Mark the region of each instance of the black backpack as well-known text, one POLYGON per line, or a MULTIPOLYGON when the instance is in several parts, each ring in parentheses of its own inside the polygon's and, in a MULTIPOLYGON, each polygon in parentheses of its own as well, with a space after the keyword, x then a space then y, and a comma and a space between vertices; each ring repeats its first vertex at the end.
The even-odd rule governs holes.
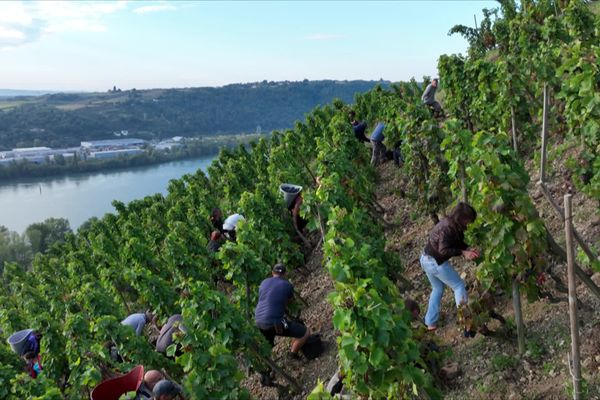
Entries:
POLYGON ((323 342, 322 342, 320 334, 313 334, 309 336, 306 342, 302 347, 301 350, 305 357, 309 360, 314 359, 323 353, 324 349, 323 342))

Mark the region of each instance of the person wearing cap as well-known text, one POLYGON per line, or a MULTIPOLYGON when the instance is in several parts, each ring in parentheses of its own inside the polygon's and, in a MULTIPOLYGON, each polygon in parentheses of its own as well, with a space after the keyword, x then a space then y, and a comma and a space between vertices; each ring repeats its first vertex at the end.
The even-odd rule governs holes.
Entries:
POLYGON ((226 237, 231 240, 235 241, 236 237, 236 233, 235 231, 236 227, 240 220, 245 222, 245 218, 240 214, 237 213, 230 216, 224 221, 223 226, 223 230, 226 237))
POLYGON ((141 335, 146 324, 153 321, 155 317, 149 310, 144 313, 138 313, 132 314, 128 316, 123 320, 121 322, 122 325, 130 326, 135 332, 137 336, 141 335))
POLYGON ((426 88, 422 96, 422 102, 433 110, 434 115, 439 115, 442 113, 442 109, 439 103, 435 99, 435 94, 437 90, 438 84, 438 80, 436 77, 426 88))
POLYGON ((185 333, 185 328, 182 323, 183 318, 181 314, 175 314, 169 318, 166 324, 161 328, 159 336, 157 340, 156 347, 156 351, 163 353, 166 353, 168 347, 173 343, 174 339, 174 335, 180 332, 185 333))
POLYGON ((259 288, 259 296, 258 303, 255 310, 255 323, 263 335, 273 347, 275 336, 292 337, 292 343, 290 357, 297 359, 299 355, 298 353, 309 337, 310 333, 307 327, 303 324, 295 321, 287 320, 284 316, 286 307, 293 297, 293 285, 285 278, 286 268, 283 264, 276 264, 272 270, 272 277, 263 280, 259 288))
POLYGON ((182 398, 182 391, 180 386, 169 380, 163 379, 156 383, 154 387, 153 392, 154 400, 173 400, 178 398, 182 398))
POLYGON ((376 166, 380 164, 385 159, 386 149, 385 145, 383 143, 385 137, 383 133, 385 126, 383 122, 379 122, 376 126, 371 135, 371 142, 373 146, 372 153, 371 165, 376 166))
POLYGON ((370 140, 365 136, 365 132, 368 125, 364 121, 360 122, 356 119, 356 113, 352 109, 349 113, 350 122, 356 138, 360 142, 370 143, 370 140))

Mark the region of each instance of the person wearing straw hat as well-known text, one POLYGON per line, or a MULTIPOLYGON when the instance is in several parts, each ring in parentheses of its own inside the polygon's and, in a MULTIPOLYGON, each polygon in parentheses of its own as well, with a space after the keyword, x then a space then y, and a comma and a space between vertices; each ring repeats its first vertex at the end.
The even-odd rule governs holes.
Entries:
POLYGON ((293 338, 289 357, 295 359, 300 359, 299 351, 306 342, 310 335, 309 329, 303 324, 299 322, 289 320, 284 317, 285 311, 287 306, 292 299, 294 291, 293 286, 285 277, 286 271, 286 266, 280 263, 274 266, 272 270, 272 277, 263 280, 259 288, 259 297, 257 305, 255 309, 255 323, 263 335, 273 347, 275 336, 289 337, 293 338))

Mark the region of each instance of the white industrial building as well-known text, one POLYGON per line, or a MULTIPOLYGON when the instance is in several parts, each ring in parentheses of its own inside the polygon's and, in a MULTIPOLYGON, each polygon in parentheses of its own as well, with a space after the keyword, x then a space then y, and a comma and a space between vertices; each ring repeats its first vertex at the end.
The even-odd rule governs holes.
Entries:
POLYGON ((82 149, 91 151, 96 150, 107 150, 129 148, 133 147, 137 147, 145 145, 147 141, 142 139, 129 138, 125 139, 110 139, 106 140, 84 141, 81 142, 81 147, 82 149))
POLYGON ((134 149, 121 149, 101 151, 90 152, 88 157, 94 159, 106 159, 115 158, 121 156, 128 156, 140 154, 144 153, 143 149, 138 149, 132 148, 134 149))
POLYGON ((27 148, 16 148, 12 149, 13 157, 17 157, 38 156, 51 154, 54 150, 48 147, 29 147, 27 148))
POLYGON ((79 152, 79 148, 58 149, 54 149, 47 147, 30 147, 26 148, 15 148, 10 151, 0 152, 0 164, 9 164, 14 161, 15 162, 26 160, 32 163, 41 164, 45 163, 48 160, 53 160, 56 155, 61 155, 66 158, 74 157, 75 153, 79 152))
MULTIPOLYGON (((72 158, 76 155, 81 155, 83 159, 87 158, 96 160, 115 158, 121 156, 131 156, 144 153, 146 151, 141 147, 148 144, 147 140, 131 138, 117 139, 86 141, 81 141, 81 147, 60 149, 54 149, 47 147, 39 147, 17 148, 7 151, 0 152, 0 166, 23 160, 38 164, 42 164, 50 160, 53 160, 59 155, 65 158, 72 158)), ((152 145, 155 149, 160 150, 170 149, 181 146, 184 138, 180 136, 177 136, 152 145)))

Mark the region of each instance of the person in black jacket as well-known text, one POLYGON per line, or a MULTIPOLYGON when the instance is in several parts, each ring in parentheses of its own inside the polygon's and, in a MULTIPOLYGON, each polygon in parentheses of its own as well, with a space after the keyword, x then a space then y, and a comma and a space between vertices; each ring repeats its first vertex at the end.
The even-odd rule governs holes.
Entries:
POLYGON ((223 225, 222 212, 220 208, 213 208, 211 212, 210 219, 212 225, 214 229, 218 230, 221 234, 224 233, 223 225))
POLYGON ((356 139, 362 142, 369 143, 370 141, 365 135, 365 133, 367 126, 366 122, 359 122, 356 118, 356 113, 352 109, 349 113, 349 117, 356 139))
POLYGON ((473 260, 479 256, 479 252, 475 249, 469 247, 464 241, 464 232, 469 224, 476 219, 477 213, 471 206, 461 201, 447 217, 441 220, 431 231, 423 253, 420 258, 420 262, 433 288, 429 301, 428 309, 424 319, 429 330, 436 330, 441 301, 445 286, 451 287, 454 292, 456 305, 466 304, 468 299, 465 283, 449 262, 450 257, 462 255, 469 260, 473 260))

